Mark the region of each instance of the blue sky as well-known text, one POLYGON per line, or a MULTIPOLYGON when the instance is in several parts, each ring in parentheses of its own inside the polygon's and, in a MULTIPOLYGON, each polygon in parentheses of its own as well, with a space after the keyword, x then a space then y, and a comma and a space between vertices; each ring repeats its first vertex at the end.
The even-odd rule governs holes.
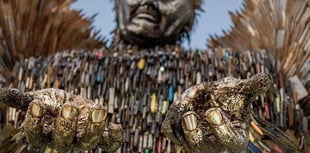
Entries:
MULTIPOLYGON (((232 24, 229 16, 227 11, 232 11, 241 10, 243 0, 204 0, 204 4, 203 6, 204 12, 201 12, 200 15, 191 35, 191 41, 188 46, 188 42, 184 42, 183 46, 187 48, 191 47, 192 48, 198 48, 202 49, 206 47, 207 38, 211 35, 218 34, 216 35, 221 35, 223 29, 228 30, 232 24)), ((100 34, 111 40, 112 35, 110 34, 112 30, 116 27, 115 20, 114 22, 115 17, 113 9, 113 4, 112 0, 77 0, 72 6, 73 10, 74 9, 82 10, 86 16, 90 16, 98 13, 95 19, 94 24, 96 30, 100 30, 101 32, 100 34)))

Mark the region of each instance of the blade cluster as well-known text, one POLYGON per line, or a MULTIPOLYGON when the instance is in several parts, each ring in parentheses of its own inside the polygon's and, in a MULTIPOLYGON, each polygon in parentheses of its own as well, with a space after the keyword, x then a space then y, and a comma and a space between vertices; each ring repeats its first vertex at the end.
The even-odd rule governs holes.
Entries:
POLYGON ((80 11, 70 10, 69 5, 75 1, 73 0, 0 0, 0 72, 5 75, 11 70, 14 65, 14 63, 20 60, 31 56, 48 55, 61 51, 71 49, 79 49, 83 48, 90 49, 103 47, 104 45, 103 39, 98 36, 98 32, 94 32, 91 25, 95 16, 86 19, 80 11))
POLYGON ((247 50, 267 50, 273 57, 279 61, 278 66, 285 71, 288 77, 296 75, 300 78, 308 92, 310 91, 310 43, 310 25, 309 21, 310 17, 310 0, 246 0, 244 3, 244 7, 242 12, 229 13, 234 25, 230 31, 224 31, 224 35, 212 37, 209 41, 209 47, 225 47, 240 51, 247 50))

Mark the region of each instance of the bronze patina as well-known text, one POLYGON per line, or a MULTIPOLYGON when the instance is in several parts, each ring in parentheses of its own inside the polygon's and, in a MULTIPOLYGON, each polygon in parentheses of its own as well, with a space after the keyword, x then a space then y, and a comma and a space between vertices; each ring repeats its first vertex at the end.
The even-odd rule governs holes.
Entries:
MULTIPOLYGON (((246 150, 248 140, 249 126, 250 105, 258 95, 266 92, 273 83, 269 75, 262 73, 255 75, 251 78, 242 80, 231 77, 224 78, 217 81, 212 69, 207 53, 203 52, 195 53, 186 51, 179 46, 181 41, 189 35, 201 6, 201 0, 115 0, 115 6, 117 26, 112 44, 108 50, 100 55, 89 52, 65 52, 51 56, 45 64, 49 66, 43 74, 38 74, 40 78, 54 77, 54 82, 45 81, 38 83, 47 89, 24 92, 10 88, 4 88, 0 90, 0 101, 4 102, 11 106, 27 111, 26 117, 21 128, 21 134, 25 142, 29 144, 32 152, 41 152, 40 147, 47 145, 46 152, 66 152, 78 150, 90 150, 100 147, 106 152, 115 152, 122 144, 122 152, 141 152, 140 143, 145 151, 151 148, 157 143, 152 140, 162 140, 164 136, 168 137, 174 144, 182 146, 187 152, 240 152, 246 150), (145 117, 145 111, 137 111, 137 101, 142 103, 142 98, 136 101, 132 98, 148 96, 153 100, 143 100, 149 103, 157 98, 155 93, 159 92, 158 97, 165 95, 169 86, 180 86, 181 96, 172 103, 169 111, 158 115, 167 117, 162 121, 153 116, 158 112, 151 104, 149 114, 145 117), (102 105, 95 104, 92 100, 75 95, 87 89, 92 94, 91 90, 97 87, 109 93, 113 103, 116 96, 123 106, 114 106, 109 110, 102 105), (91 84, 90 78, 96 73, 95 68, 89 69, 93 62, 105 68, 105 72, 99 73, 109 78, 99 78, 100 87, 91 84), (197 81, 195 72, 190 71, 205 63, 210 72, 203 77, 210 78, 204 83, 197 81), (150 134, 149 126, 142 123, 155 125, 163 133, 150 134), (136 141, 132 141, 136 131, 142 128, 146 128, 138 133, 136 141), (52 67, 62 62, 66 63, 57 70, 52 67), (165 69, 175 69, 170 73, 165 73, 165 69), (52 83, 55 88, 62 88, 65 90, 55 89, 50 89, 52 83), (151 136, 158 134, 155 139, 151 136), (178 78, 177 73, 183 76, 178 78), (198 64, 194 62, 199 58, 198 64), (81 63, 77 60, 88 62, 81 63), (57 78, 62 78, 59 83, 57 78), (143 146, 147 138, 146 146, 143 146)), ((100 97, 106 100, 108 96, 98 92, 100 97)), ((41 68, 39 64, 27 69, 41 68)), ((26 74, 22 79, 14 79, 18 82, 27 78, 26 74)), ((203 73, 201 68, 197 74, 203 73)), ((35 87, 27 88, 29 91, 35 87)), ((144 108, 150 105, 145 104, 144 108)))

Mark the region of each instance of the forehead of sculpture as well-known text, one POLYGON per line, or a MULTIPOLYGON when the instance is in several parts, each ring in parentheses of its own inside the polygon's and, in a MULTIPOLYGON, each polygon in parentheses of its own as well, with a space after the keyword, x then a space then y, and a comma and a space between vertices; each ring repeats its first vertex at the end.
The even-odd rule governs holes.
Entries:
MULTIPOLYGON (((138 2, 149 1, 147 0, 113 0, 115 1, 115 5, 119 5, 120 2, 125 2, 129 4, 133 4, 138 2)), ((203 0, 183 0, 186 1, 192 2, 194 9, 201 9, 202 1, 203 0)), ((151 1, 158 1, 167 3, 175 1, 181 1, 179 0, 148 0, 151 1)))

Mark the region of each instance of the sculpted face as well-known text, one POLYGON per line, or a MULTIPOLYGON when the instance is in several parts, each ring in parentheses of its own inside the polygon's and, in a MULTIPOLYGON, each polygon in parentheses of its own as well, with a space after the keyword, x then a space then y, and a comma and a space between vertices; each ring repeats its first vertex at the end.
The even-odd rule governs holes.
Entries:
POLYGON ((195 17, 195 11, 197 7, 197 0, 116 0, 116 5, 118 28, 122 39, 123 39, 132 43, 136 43, 140 44, 144 43, 153 44, 161 44, 174 43, 181 38, 181 35, 185 33, 190 31, 194 21, 195 17))

